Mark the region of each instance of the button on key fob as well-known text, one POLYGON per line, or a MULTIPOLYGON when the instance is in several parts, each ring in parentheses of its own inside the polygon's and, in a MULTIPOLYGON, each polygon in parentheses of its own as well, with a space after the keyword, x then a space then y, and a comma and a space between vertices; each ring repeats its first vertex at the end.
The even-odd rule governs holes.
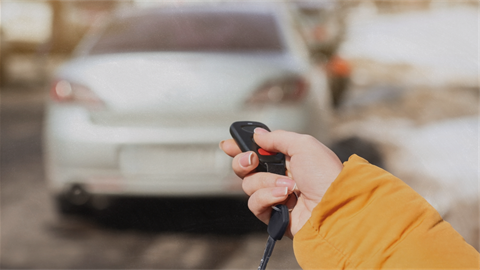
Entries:
POLYGON ((255 128, 259 127, 271 131, 265 124, 259 122, 247 121, 240 121, 238 122, 234 122, 230 127, 230 133, 233 138, 236 142, 242 152, 253 151, 256 153, 259 159, 259 164, 255 171, 260 172, 270 172, 282 175, 285 175, 285 158, 284 154, 280 153, 273 153, 259 147, 255 142, 253 138, 255 128))

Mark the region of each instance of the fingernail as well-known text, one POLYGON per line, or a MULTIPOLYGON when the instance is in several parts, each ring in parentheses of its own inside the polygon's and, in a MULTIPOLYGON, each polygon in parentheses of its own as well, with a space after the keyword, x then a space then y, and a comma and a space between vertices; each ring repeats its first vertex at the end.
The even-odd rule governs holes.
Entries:
POLYGON ((295 181, 289 178, 278 178, 275 183, 277 187, 287 187, 289 192, 291 192, 295 189, 296 185, 295 181))
POLYGON ((258 127, 254 129, 254 133, 256 134, 260 134, 269 133, 267 130, 259 127, 258 127))
POLYGON ((276 197, 285 197, 288 193, 288 187, 277 187, 272 190, 272 195, 276 197))
POLYGON ((223 150, 223 146, 224 140, 219 143, 219 147, 222 151, 223 150))
POLYGON ((249 152, 251 153, 243 153, 241 159, 240 157, 239 162, 240 166, 244 168, 249 166, 252 165, 252 160, 253 152, 249 152))

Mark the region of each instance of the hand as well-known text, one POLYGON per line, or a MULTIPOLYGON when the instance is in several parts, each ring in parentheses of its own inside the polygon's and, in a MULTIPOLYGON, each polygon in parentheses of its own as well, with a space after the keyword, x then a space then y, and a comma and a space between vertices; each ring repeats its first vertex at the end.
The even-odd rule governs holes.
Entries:
POLYGON ((253 151, 242 153, 233 139, 221 142, 220 146, 225 153, 233 157, 232 166, 235 173, 243 179, 242 188, 249 197, 248 206, 252 213, 263 222, 268 224, 273 204, 285 203, 291 210, 290 230, 285 234, 292 238, 300 230, 310 217, 313 210, 319 203, 332 182, 336 179, 343 167, 337 156, 327 147, 311 136, 279 130, 270 132, 258 127, 255 131, 254 140, 259 146, 268 151, 285 153, 286 157, 287 176, 281 176, 276 174, 252 171, 257 167, 259 160, 253 151), (295 189, 298 196, 298 200, 293 196, 289 196, 295 189))

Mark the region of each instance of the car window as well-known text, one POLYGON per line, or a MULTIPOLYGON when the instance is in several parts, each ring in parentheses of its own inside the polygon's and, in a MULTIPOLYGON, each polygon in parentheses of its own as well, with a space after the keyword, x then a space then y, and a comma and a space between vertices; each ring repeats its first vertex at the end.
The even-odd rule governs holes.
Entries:
POLYGON ((95 54, 150 51, 282 51, 284 47, 275 18, 272 14, 260 13, 221 12, 185 12, 181 13, 162 12, 153 14, 118 19, 110 23, 99 39, 91 48, 89 54, 95 54))

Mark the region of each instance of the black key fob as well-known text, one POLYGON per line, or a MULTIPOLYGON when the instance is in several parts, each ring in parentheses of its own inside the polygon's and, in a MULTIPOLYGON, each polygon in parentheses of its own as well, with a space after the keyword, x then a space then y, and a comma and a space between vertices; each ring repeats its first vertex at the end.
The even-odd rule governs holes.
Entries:
MULTIPOLYGON (((281 153, 272 153, 261 148, 254 142, 254 130, 258 127, 271 131, 264 123, 249 121, 241 121, 239 122, 234 122, 230 127, 230 133, 238 145, 242 152, 253 151, 256 153, 259 159, 259 164, 255 171, 260 172, 268 172, 282 175, 286 175, 285 155, 281 153)), ((257 270, 261 270, 265 269, 272 253, 276 241, 282 239, 290 221, 288 208, 284 205, 278 204, 280 205, 273 206, 271 217, 267 229, 269 236, 265 250, 260 264, 257 270)))
POLYGON ((285 233, 290 221, 289 214, 290 216, 289 211, 286 205, 277 205, 273 207, 273 208, 270 220, 268 226, 267 231, 270 237, 271 237, 275 240, 281 240, 285 233))
POLYGON ((247 121, 240 121, 238 122, 234 122, 230 127, 230 133, 233 138, 236 142, 242 152, 253 151, 256 153, 260 161, 258 166, 256 169, 257 172, 267 172, 276 173, 281 175, 285 175, 285 155, 281 153, 273 153, 265 150, 259 147, 255 142, 253 138, 254 133, 254 129, 258 127, 263 128, 269 131, 271 130, 264 124, 259 122, 247 121))

